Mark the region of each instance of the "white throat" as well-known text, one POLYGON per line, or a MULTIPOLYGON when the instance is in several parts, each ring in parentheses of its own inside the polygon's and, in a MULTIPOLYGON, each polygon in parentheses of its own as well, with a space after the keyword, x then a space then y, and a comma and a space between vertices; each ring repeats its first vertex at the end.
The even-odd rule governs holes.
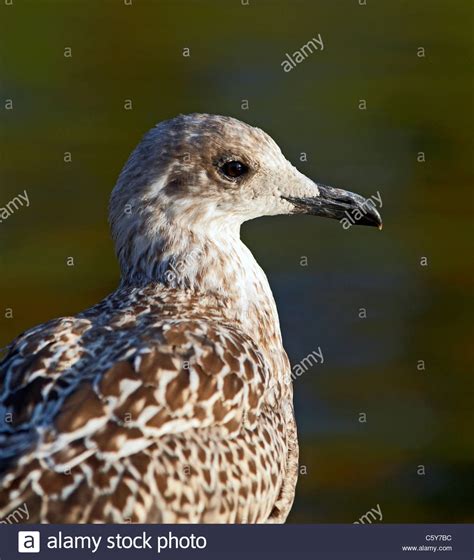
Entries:
POLYGON ((147 242, 139 245, 148 248, 142 252, 134 251, 135 258, 127 263, 121 262, 122 270, 122 285, 134 285, 141 286, 153 283, 158 283, 171 288, 187 290, 200 293, 217 301, 225 317, 233 321, 237 320, 245 331, 254 337, 273 341, 274 345, 281 347, 281 336, 276 305, 266 276, 250 251, 240 239, 239 227, 232 230, 214 229, 212 237, 196 232, 183 231, 178 234, 175 227, 173 236, 165 235, 158 236, 153 243, 147 242))

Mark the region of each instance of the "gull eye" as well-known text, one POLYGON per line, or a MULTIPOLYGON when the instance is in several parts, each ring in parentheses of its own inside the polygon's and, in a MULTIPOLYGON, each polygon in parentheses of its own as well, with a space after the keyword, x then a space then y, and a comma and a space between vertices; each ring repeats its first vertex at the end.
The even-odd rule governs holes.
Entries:
POLYGON ((222 165, 221 170, 223 174, 229 178, 237 178, 247 173, 249 168, 243 163, 239 161, 228 161, 222 165))

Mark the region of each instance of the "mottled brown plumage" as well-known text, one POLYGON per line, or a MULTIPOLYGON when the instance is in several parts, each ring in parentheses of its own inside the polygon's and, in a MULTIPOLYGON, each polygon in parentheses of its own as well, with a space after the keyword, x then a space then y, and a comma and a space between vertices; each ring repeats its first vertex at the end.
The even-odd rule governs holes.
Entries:
POLYGON ((284 522, 293 502, 297 473, 298 452, 288 360, 282 344, 277 311, 266 277, 238 236, 241 222, 262 215, 301 212, 302 199, 321 206, 320 188, 288 163, 275 143, 265 133, 228 117, 189 114, 158 125, 145 136, 124 167, 111 198, 110 221, 123 276, 119 288, 97 305, 73 317, 59 318, 27 331, 10 345, 8 354, 0 365, 0 519, 27 503, 30 522, 284 522), (240 163, 231 168, 245 171, 238 177, 226 175, 228 161, 240 163), (298 208, 288 197, 297 197, 298 208))

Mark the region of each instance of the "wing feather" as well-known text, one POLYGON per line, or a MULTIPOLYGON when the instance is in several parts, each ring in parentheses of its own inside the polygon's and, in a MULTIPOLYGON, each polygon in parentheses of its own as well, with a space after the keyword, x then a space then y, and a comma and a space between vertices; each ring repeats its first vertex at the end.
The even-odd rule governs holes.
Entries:
MULTIPOLYGON (((36 506, 34 519, 39 521, 120 520, 127 518, 149 520, 152 510, 156 520, 176 520, 186 507, 202 520, 206 510, 198 512, 197 496, 203 499, 196 474, 174 485, 182 504, 177 506, 169 499, 172 465, 185 451, 196 453, 203 438, 213 450, 211 460, 223 462, 218 472, 224 472, 223 452, 234 454, 242 449, 242 441, 235 445, 231 441, 248 438, 243 448, 252 454, 251 434, 259 430, 260 417, 265 414, 266 396, 271 389, 268 366, 251 339, 230 325, 210 323, 203 319, 157 320, 144 326, 134 321, 121 321, 111 328, 85 318, 62 318, 27 332, 13 343, 7 356, 0 364, 0 458, 3 474, 0 496, 0 518, 23 502, 36 506), (158 500, 149 501, 153 484, 158 500), (186 484, 196 488, 193 496, 188 495, 186 484), (139 490, 148 476, 147 491, 139 490)), ((215 514, 220 505, 211 498, 223 484, 212 475, 198 474, 213 490, 207 498, 207 511, 215 514)), ((226 456, 227 468, 237 457, 226 456)), ((277 436, 262 432, 259 437, 272 438, 277 436)), ((235 483, 237 495, 243 486, 235 483)))

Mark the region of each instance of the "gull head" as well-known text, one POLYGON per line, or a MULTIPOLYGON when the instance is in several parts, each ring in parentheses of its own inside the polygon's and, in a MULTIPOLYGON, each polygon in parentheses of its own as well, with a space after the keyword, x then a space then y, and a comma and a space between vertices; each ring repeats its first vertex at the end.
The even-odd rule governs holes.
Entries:
POLYGON ((146 134, 126 162, 111 196, 110 211, 110 223, 122 269, 137 265, 139 258, 165 253, 171 244, 184 245, 187 241, 198 238, 219 239, 238 237, 241 223, 262 216, 289 214, 307 214, 338 219, 355 210, 361 210, 357 224, 381 227, 381 218, 372 202, 354 193, 320 184, 303 175, 285 158, 276 142, 263 131, 230 117, 205 114, 188 114, 160 123, 146 134))

